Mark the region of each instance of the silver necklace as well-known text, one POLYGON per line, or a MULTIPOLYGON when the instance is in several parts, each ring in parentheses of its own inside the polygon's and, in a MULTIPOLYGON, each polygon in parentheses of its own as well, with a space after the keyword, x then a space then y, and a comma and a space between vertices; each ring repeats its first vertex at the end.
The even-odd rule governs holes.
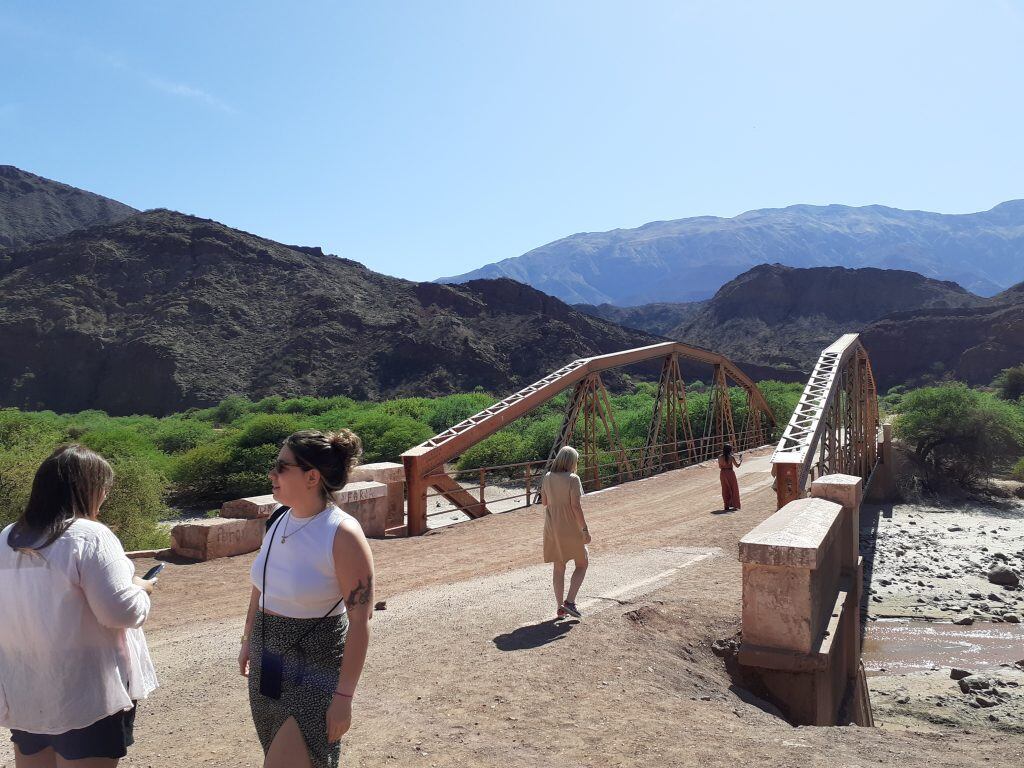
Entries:
POLYGON ((323 510, 312 517, 296 529, 290 533, 288 531, 288 523, 292 517, 291 512, 289 509, 284 525, 284 530, 280 540, 282 544, 286 543, 287 538, 296 534, 316 519, 324 510, 323 510))

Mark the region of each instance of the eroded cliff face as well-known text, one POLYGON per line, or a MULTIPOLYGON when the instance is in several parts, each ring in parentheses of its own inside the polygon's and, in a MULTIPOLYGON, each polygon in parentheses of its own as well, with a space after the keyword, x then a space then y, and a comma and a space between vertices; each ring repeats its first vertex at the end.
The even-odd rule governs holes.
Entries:
POLYGON ((415 283, 375 273, 352 261, 275 243, 213 222, 169 211, 150 211, 109 226, 92 228, 0 255, 0 405, 70 411, 96 407, 117 414, 140 413, 162 414, 214 403, 229 395, 347 395, 358 398, 446 394, 481 386, 493 392, 510 392, 579 357, 653 343, 660 339, 579 313, 556 299, 510 280, 480 281, 462 287, 415 283))
POLYGON ((863 330, 862 339, 869 352, 880 392, 927 374, 950 373, 954 378, 977 385, 990 383, 1002 369, 1024 363, 1024 291, 1020 291, 1020 301, 975 308, 943 309, 897 313, 871 324, 863 330))

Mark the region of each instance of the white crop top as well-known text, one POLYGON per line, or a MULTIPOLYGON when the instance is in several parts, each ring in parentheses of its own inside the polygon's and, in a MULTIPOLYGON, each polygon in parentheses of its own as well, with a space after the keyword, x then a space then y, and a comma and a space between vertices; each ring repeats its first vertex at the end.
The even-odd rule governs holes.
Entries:
POLYGON ((352 517, 333 504, 329 504, 323 511, 313 518, 295 518, 289 511, 276 520, 264 537, 261 548, 251 567, 250 574, 252 584, 261 592, 260 607, 279 615, 294 618, 321 618, 330 611, 332 616, 346 613, 344 600, 331 612, 332 606, 343 598, 336 577, 333 549, 336 530, 343 520, 352 517), (266 589, 263 593, 264 563, 266 563, 266 589))

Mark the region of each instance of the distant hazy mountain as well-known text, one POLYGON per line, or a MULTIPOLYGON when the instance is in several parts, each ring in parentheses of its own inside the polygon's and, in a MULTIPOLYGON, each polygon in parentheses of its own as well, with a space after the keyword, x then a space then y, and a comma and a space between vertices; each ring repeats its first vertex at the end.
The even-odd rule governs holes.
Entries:
POLYGON ((494 393, 509 393, 576 358, 655 343, 661 340, 576 311, 559 300, 509 280, 484 280, 458 286, 416 283, 372 272, 356 262, 323 254, 320 249, 290 247, 212 222, 163 209, 135 215, 117 224, 93 227, 20 249, 0 251, 0 406, 72 411, 95 407, 116 414, 140 413, 161 414, 214 403, 228 395, 347 395, 366 400, 399 395, 440 395, 482 387, 494 393))
POLYGON ((638 228, 572 235, 513 258, 438 282, 460 282, 477 278, 511 277, 572 303, 630 306, 659 302, 687 302, 707 298, 728 281, 759 263, 779 263, 795 267, 844 266, 910 270, 934 279, 951 280, 984 297, 992 295, 1024 279, 1024 199, 1003 203, 987 212, 951 215, 873 206, 862 207, 797 205, 782 209, 755 210, 732 218, 700 217, 646 224, 638 228))
POLYGON ((15 248, 60 236, 77 229, 96 225, 116 223, 139 211, 114 200, 38 176, 8 165, 0 165, 0 248, 15 248))

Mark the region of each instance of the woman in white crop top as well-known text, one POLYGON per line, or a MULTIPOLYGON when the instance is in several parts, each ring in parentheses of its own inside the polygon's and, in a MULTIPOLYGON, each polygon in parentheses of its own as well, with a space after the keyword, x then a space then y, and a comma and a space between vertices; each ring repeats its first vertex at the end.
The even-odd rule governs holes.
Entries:
POLYGON ((136 701, 146 697, 158 684, 141 627, 149 614, 153 582, 134 577, 134 567, 113 532, 96 519, 114 479, 112 468, 101 456, 77 444, 60 447, 41 464, 34 478, 30 497, 20 519, 0 532, 0 726, 10 728, 18 768, 64 765, 115 766, 132 743, 136 701))
POLYGON ((305 429, 287 437, 269 474, 275 499, 289 509, 271 524, 251 569, 252 592, 239 657, 240 673, 248 676, 251 713, 265 754, 264 768, 337 768, 340 755, 340 740, 351 724, 353 698, 366 656, 373 605, 373 565, 371 552, 358 522, 331 502, 331 493, 344 486, 362 451, 359 437, 347 430, 327 434, 305 429))

